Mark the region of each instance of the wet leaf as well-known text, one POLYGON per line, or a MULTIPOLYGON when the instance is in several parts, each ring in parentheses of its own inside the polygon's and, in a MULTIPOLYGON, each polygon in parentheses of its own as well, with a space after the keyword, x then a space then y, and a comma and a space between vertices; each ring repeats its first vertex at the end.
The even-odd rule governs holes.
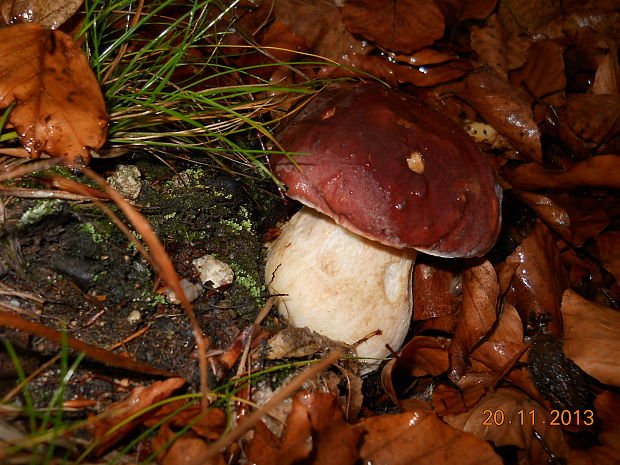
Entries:
POLYGON ((99 442, 94 452, 98 455, 126 436, 154 412, 147 412, 128 421, 131 416, 170 396, 173 392, 185 384, 185 380, 181 378, 170 378, 164 381, 157 381, 146 387, 141 386, 133 389, 126 399, 108 406, 107 411, 113 413, 109 416, 94 420, 91 423, 94 429, 94 438, 99 442), (113 427, 117 426, 120 422, 124 422, 123 426, 112 431, 113 427))
POLYGON ((557 336, 561 334, 561 320, 559 312, 562 293, 567 286, 564 270, 560 262, 560 254, 555 242, 547 226, 538 221, 535 228, 522 242, 506 260, 507 263, 519 263, 509 291, 506 296, 507 301, 513 304, 525 322, 532 323, 539 320, 549 321, 547 328, 551 333, 557 336))
POLYGON ((503 26, 498 18, 497 14, 493 14, 486 20, 482 26, 472 26, 470 31, 471 39, 471 45, 478 56, 478 61, 485 64, 494 69, 497 74, 507 80, 508 72, 508 68, 506 44, 503 26))
POLYGON ((445 23, 443 15, 435 3, 419 0, 346 0, 342 12, 342 19, 348 30, 354 34, 359 34, 389 50, 410 53, 432 44, 443 35, 445 23))
POLYGON ((357 445, 362 432, 348 425, 335 397, 328 394, 318 393, 309 394, 303 392, 294 397, 291 412, 287 421, 287 428, 281 446, 277 463, 281 465, 296 463, 297 460, 308 459, 305 463, 312 464, 354 464, 358 455, 357 445))
POLYGON ((529 192, 514 190, 510 191, 511 196, 519 200, 529 206, 534 212, 540 218, 563 238, 567 240, 572 240, 571 224, 569 216, 565 210, 546 196, 529 192))
POLYGON ((617 393, 613 393, 609 391, 604 391, 599 395, 595 401, 595 408, 597 415, 600 420, 602 432, 598 435, 599 444, 585 450, 576 448, 567 454, 568 462, 571 465, 617 465, 620 454, 620 417, 617 415, 620 410, 620 397, 617 393))
POLYGON ((606 199, 586 196, 563 194, 559 194, 552 197, 556 202, 563 207, 570 217, 570 222, 572 234, 572 244, 577 247, 581 247, 588 238, 595 237, 601 232, 606 229, 610 222, 610 218, 606 211, 606 199))
POLYGON ((505 167, 502 171, 503 177, 514 187, 526 190, 534 190, 546 188, 563 190, 584 187, 595 187, 620 188, 620 155, 599 155, 578 163, 566 171, 555 171, 547 170, 537 163, 528 163, 511 167, 505 167))
POLYGON ((507 371, 513 367, 517 360, 516 357, 523 353, 525 345, 523 342, 523 324, 516 309, 511 304, 506 304, 503 309, 497 326, 493 331, 488 339, 482 343, 472 352, 471 357, 487 366, 492 373, 499 373, 507 371))
POLYGON ((486 394, 486 388, 480 384, 469 389, 464 390, 455 388, 440 384, 433 390, 432 403, 434 411, 441 417, 448 415, 457 415, 468 411, 486 394))
POLYGON ((84 0, 4 0, 0 5, 0 14, 5 24, 12 24, 25 22, 30 23, 36 23, 46 28, 55 29, 64 23, 75 14, 82 4, 84 0))
POLYGON ((453 340, 450 349, 450 362, 452 371, 451 376, 457 378, 466 372, 467 365, 467 356, 472 349, 489 331, 495 323, 497 318, 497 304, 499 296, 499 285, 495 271, 489 261, 485 261, 481 264, 464 271, 463 280, 463 303, 453 340))
POLYGON ((600 144, 608 140, 617 135, 620 131, 620 95, 596 95, 572 94, 567 97, 566 108, 566 114, 568 119, 568 123, 578 136, 589 142, 596 144, 600 144))
POLYGON ((530 106, 529 99, 521 94, 498 74, 488 71, 481 71, 469 75, 466 79, 464 88, 455 90, 457 94, 473 107, 486 121, 511 142, 515 149, 519 150, 527 160, 542 162, 542 151, 540 141, 541 133, 534 120, 530 106))
POLYGON ((567 357, 571 359, 583 370, 603 383, 618 387, 620 386, 620 346, 618 342, 620 338, 620 313, 611 309, 584 299, 572 290, 567 290, 564 294, 561 308, 564 321, 564 340, 563 349, 567 357))
POLYGON ((562 456, 566 447, 561 429, 550 425, 551 417, 545 408, 521 392, 513 389, 501 388, 488 394, 475 406, 465 413, 458 415, 444 417, 445 421, 453 427, 472 433, 480 440, 493 442, 497 446, 517 446, 528 460, 522 463, 540 464, 545 463, 549 457, 539 441, 534 437, 534 431, 541 435, 554 455, 562 456))
MULTIPOLYGON (((183 435, 175 439, 177 433, 169 428, 167 425, 163 425, 158 431, 157 435, 152 441, 152 449, 162 451, 158 458, 159 465, 190 465, 194 464, 204 456, 209 449, 209 444, 203 439, 190 432, 183 435)), ((201 465, 227 465, 221 454, 217 454, 209 459, 200 461, 201 465)))
POLYGON ((102 93, 84 55, 70 37, 60 31, 49 31, 36 24, 27 24, 8 27, 0 31, 0 54, 4 58, 0 64, 0 109, 16 103, 8 119, 16 128, 23 145, 35 159, 44 152, 54 157, 61 157, 66 165, 73 167, 85 166, 90 158, 90 149, 96 150, 105 142, 107 127, 107 117, 102 93))
POLYGON ((395 403, 402 409, 403 407, 399 399, 403 397, 401 387, 407 387, 414 382, 414 378, 428 376, 438 376, 449 369, 448 359, 447 344, 444 338, 440 338, 425 336, 416 336, 401 349, 398 357, 390 361, 384 368, 381 374, 382 381, 385 389, 395 403))
POLYGON ((387 415, 372 417, 356 425, 358 429, 365 432, 364 439, 360 452, 360 457, 364 463, 391 465, 420 465, 424 464, 443 465, 501 465, 502 461, 488 444, 477 439, 471 434, 454 429, 438 419, 434 413, 422 410, 395 415, 387 415))
POLYGON ((435 262, 431 259, 423 258, 417 259, 414 270, 413 291, 414 304, 413 319, 417 321, 446 316, 457 312, 461 303, 462 281, 462 275, 459 270, 446 268, 445 262, 435 262))
POLYGON ((497 0, 443 0, 443 2, 450 6, 452 9, 458 16, 459 21, 463 21, 469 19, 476 19, 481 20, 487 18, 495 8, 497 0))
POLYGON ((548 40, 534 43, 529 49, 527 61, 524 67, 512 72, 510 77, 512 82, 518 86, 524 86, 527 91, 534 97, 541 98, 564 89, 566 85, 566 78, 564 70, 563 51, 565 48, 555 41, 548 40))
POLYGON ((188 405, 186 400, 175 400, 164 405, 151 414, 143 421, 144 425, 149 427, 157 425, 166 420, 169 426, 181 429, 191 423, 191 429, 203 438, 213 440, 218 439, 223 433, 227 425, 226 415, 220 408, 209 408, 205 413, 199 404, 188 405))
POLYGON ((607 271, 614 275, 616 281, 620 282, 620 231, 608 231, 597 236, 596 243, 599 253, 599 257, 603 263, 603 265, 607 271))
POLYGON ((351 65, 351 59, 357 55, 364 55, 370 51, 371 47, 364 44, 347 31, 342 21, 339 9, 333 4, 326 2, 317 2, 310 0, 279 0, 274 3, 274 15, 283 25, 304 41, 310 50, 315 54, 345 65, 351 65))

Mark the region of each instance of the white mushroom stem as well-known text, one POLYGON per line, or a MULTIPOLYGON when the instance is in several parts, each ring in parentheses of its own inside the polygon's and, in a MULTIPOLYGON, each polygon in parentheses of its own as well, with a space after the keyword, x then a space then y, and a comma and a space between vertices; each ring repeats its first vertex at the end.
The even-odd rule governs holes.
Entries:
POLYGON ((304 206, 282 229, 281 234, 271 245, 266 264, 266 278, 271 294, 285 294, 278 298, 278 310, 294 327, 307 327, 334 340, 354 344, 377 330, 381 331, 356 347, 359 357, 380 358, 389 354, 386 344, 395 350, 399 349, 409 328, 412 309, 411 273, 415 258, 415 251, 408 249, 395 249, 361 237, 339 226, 326 216, 304 206))

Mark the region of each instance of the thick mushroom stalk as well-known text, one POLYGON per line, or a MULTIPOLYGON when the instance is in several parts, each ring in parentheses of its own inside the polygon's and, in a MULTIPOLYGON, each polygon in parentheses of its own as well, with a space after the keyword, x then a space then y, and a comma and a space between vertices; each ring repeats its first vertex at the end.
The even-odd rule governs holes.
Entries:
POLYGON ((286 294, 280 297, 278 303, 279 312, 295 327, 307 327, 334 340, 354 344, 369 336, 373 336, 356 347, 359 357, 383 357, 389 354, 386 344, 395 349, 400 348, 408 329, 412 309, 411 274, 416 252, 410 249, 396 249, 368 240, 341 227, 328 217, 305 207, 293 217, 282 229, 281 234, 270 248, 266 268, 266 275, 271 292, 286 294))
POLYGON ((320 216, 301 213, 275 242, 268 258, 266 280, 273 294, 288 294, 280 298, 279 311, 296 326, 306 326, 334 339, 351 343, 375 330, 382 331, 382 337, 359 346, 358 353, 372 358, 386 355, 385 342, 396 351, 408 327, 411 278, 407 271, 412 263, 397 265, 402 283, 392 288, 406 289, 407 296, 391 308, 391 298, 374 297, 385 292, 386 270, 390 281, 393 264, 404 258, 413 261, 413 249, 444 257, 472 257, 484 255, 495 243, 500 227, 500 208, 502 193, 492 169, 475 143, 456 123, 409 95, 374 84, 340 84, 325 89, 305 105, 290 121, 279 136, 280 143, 287 151, 301 153, 294 161, 283 155, 274 155, 270 161, 272 171, 288 186, 287 195, 329 217, 347 233, 320 216), (359 252, 360 245, 381 251, 374 262, 369 257, 376 252, 359 252), (378 323, 365 326, 360 324, 374 318, 378 323), (398 329, 388 328, 387 321, 398 324, 398 329), (387 318, 385 312, 394 312, 394 316, 387 318))

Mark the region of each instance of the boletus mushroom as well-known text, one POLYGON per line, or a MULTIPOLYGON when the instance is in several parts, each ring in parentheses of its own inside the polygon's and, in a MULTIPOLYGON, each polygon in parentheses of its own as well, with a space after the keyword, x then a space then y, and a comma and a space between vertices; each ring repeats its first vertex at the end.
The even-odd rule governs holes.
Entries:
POLYGON ((279 140, 285 151, 301 153, 293 161, 284 155, 273 155, 270 160, 272 171, 288 188, 287 195, 306 205, 283 226, 280 236, 271 244, 266 265, 266 281, 271 292, 278 295, 278 310, 293 326, 307 327, 330 338, 352 344, 364 340, 356 349, 360 357, 379 358, 400 347, 408 330, 412 309, 411 273, 417 251, 444 257, 472 257, 484 255, 495 243, 499 230, 502 192, 492 169, 478 147, 456 123, 412 96, 376 84, 338 84, 322 90, 291 119, 280 133, 279 140))

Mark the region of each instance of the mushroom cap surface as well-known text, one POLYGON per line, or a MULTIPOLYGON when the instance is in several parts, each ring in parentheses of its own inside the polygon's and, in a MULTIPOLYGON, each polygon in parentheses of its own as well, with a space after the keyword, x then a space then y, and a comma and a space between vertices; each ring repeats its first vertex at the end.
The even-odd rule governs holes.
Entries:
POLYGON ((500 227, 500 209, 502 194, 493 170, 476 144, 456 123, 412 96, 375 84, 338 84, 324 89, 292 117, 278 137, 284 150, 303 154, 294 157, 294 162, 284 155, 272 155, 270 162, 273 173, 287 185, 289 196, 329 216, 342 226, 369 239, 397 248, 412 248, 442 257, 469 257, 484 255, 495 243, 500 227))

